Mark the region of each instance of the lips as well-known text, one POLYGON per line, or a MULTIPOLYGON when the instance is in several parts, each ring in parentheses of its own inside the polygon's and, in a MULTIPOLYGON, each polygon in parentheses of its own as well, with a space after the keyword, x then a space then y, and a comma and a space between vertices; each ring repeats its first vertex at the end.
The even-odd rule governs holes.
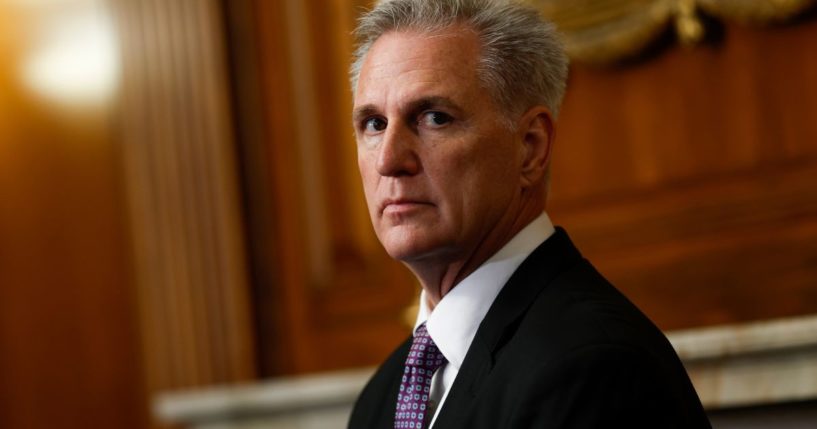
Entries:
POLYGON ((405 198, 398 198, 394 199, 387 199, 382 202, 379 210, 381 214, 398 213, 404 213, 416 209, 431 205, 429 202, 417 199, 405 198))

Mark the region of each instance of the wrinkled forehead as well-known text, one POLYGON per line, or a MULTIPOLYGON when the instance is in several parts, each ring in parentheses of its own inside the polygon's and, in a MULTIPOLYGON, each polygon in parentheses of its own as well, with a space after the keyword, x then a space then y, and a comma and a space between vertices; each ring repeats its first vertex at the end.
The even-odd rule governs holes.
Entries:
POLYGON ((454 21, 452 22, 443 22, 419 24, 408 24, 384 29, 381 33, 368 35, 364 39, 359 41, 364 44, 359 46, 353 59, 352 73, 359 73, 363 63, 372 51, 372 47, 385 37, 397 34, 414 35, 419 42, 424 39, 443 38, 452 38, 459 34, 472 33, 478 37, 478 33, 469 23, 454 21))
POLYGON ((430 32, 415 30, 390 31, 379 37, 371 47, 363 61, 355 93, 356 105, 364 98, 369 98, 387 90, 408 89, 403 87, 446 85, 457 88, 474 84, 477 79, 477 68, 480 52, 478 39, 475 33, 465 28, 452 27, 444 30, 430 32))

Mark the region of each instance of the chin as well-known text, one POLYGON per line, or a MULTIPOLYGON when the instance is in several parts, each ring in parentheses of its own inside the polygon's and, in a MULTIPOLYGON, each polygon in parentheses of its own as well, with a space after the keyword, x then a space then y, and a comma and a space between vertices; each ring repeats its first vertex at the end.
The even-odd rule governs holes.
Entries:
POLYGON ((420 259, 424 252, 420 249, 416 248, 416 246, 392 245, 384 244, 385 250, 392 259, 403 262, 408 262, 420 259))
POLYGON ((383 246, 391 258, 404 263, 408 263, 420 261, 432 257, 436 257, 443 253, 446 246, 438 240, 435 240, 430 237, 425 237, 421 238, 417 237, 409 240, 397 240, 384 242, 383 246))
POLYGON ((435 228, 427 223, 416 223, 394 226, 388 226, 378 231, 377 236, 382 245, 391 258, 406 263, 419 260, 438 255, 451 247, 451 240, 444 237, 446 231, 440 228, 435 228))

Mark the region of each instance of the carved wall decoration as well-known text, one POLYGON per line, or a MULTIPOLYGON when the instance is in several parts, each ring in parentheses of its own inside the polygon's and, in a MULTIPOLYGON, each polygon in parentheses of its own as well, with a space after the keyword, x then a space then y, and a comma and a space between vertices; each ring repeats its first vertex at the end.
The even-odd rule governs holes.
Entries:
POLYGON ((690 45, 700 42, 705 37, 705 28, 701 19, 703 14, 723 20, 752 24, 765 24, 785 21, 800 15, 816 4, 816 0, 528 0, 557 25, 564 34, 567 50, 572 59, 580 62, 600 64, 609 63, 636 56, 643 51, 671 26, 682 44, 690 45))
POLYGON ((151 0, 113 1, 122 35, 123 69, 120 107, 121 147, 133 245, 134 279, 145 363, 144 375, 148 392, 254 379, 256 359, 239 187, 233 148, 231 108, 223 41, 222 14, 217 0, 189 0, 168 2, 151 0))

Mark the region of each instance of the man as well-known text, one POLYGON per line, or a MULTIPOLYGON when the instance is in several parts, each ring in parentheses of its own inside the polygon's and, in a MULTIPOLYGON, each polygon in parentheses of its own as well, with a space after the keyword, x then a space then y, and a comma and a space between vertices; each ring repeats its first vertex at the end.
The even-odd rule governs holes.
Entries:
POLYGON ((396 0, 382 2, 362 18, 357 33, 361 43, 351 74, 354 93, 354 124, 358 145, 358 161, 375 233, 390 256, 405 263, 422 285, 421 304, 414 333, 379 369, 356 402, 349 428, 595 428, 599 427, 658 428, 708 428, 709 423, 681 363, 661 332, 582 258, 563 230, 554 228, 544 211, 556 115, 565 85, 568 63, 552 27, 542 22, 535 11, 512 3, 484 0, 396 0))

